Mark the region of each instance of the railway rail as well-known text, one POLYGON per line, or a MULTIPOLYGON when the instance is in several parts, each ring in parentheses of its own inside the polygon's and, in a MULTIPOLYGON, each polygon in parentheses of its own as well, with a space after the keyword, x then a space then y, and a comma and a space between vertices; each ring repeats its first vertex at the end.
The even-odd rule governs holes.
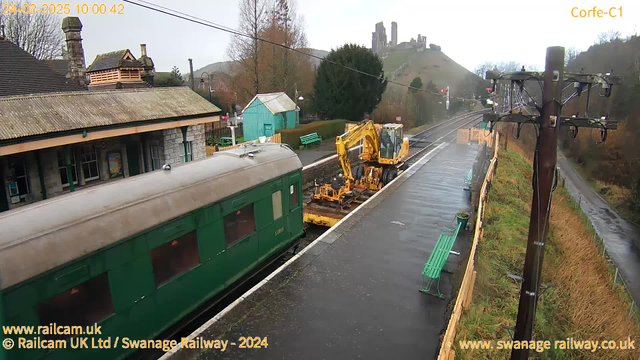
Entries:
MULTIPOLYGON (((306 229, 307 236, 290 248, 284 251, 276 258, 262 269, 253 273, 233 289, 222 296, 213 300, 202 308, 197 310, 184 321, 180 322, 178 327, 168 331, 160 338, 178 340, 188 335, 233 302, 248 290, 261 281, 283 264, 297 251, 302 249, 325 232, 328 228, 310 224, 306 229)), ((410 138, 410 154, 406 161, 410 165, 419 159, 424 152, 436 146, 442 140, 454 133, 460 128, 471 127, 481 121, 483 110, 458 116, 417 133, 410 138), (434 135, 439 135, 443 131, 447 132, 430 142, 428 138, 434 135)), ((165 353, 155 350, 138 351, 127 359, 130 360, 154 360, 159 358, 165 353)), ((312 197, 313 189, 303 192, 303 203, 312 197)), ((367 199, 359 199, 355 205, 358 205, 367 199)))

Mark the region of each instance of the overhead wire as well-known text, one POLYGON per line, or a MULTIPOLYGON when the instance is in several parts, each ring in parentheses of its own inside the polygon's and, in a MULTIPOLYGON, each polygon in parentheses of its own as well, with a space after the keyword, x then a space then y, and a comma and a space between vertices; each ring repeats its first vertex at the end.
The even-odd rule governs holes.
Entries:
POLYGON ((346 69, 367 76, 389 83, 405 87, 414 90, 436 95, 441 95, 441 93, 418 88, 385 78, 384 75, 376 75, 362 71, 347 65, 296 49, 289 46, 255 36, 243 33, 241 31, 203 19, 166 7, 142 0, 133 1, 131 0, 121 0, 124 2, 187 21, 229 33, 238 36, 249 38, 273 45, 299 54, 317 59, 346 69))

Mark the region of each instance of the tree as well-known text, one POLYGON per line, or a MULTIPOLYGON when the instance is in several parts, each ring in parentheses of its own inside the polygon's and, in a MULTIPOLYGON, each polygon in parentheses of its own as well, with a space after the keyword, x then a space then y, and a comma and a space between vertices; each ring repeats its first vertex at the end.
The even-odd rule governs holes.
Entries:
POLYGON ((184 82, 183 78, 177 66, 174 66, 170 73, 156 73, 156 76, 154 78, 154 86, 160 87, 183 86, 184 82))
POLYGON ((327 118, 342 118, 356 121, 361 119, 365 113, 371 113, 380 101, 388 83, 383 78, 383 63, 381 59, 367 48, 353 44, 346 44, 343 46, 330 52, 318 68, 314 90, 316 109, 319 114, 327 118), (334 62, 375 76, 366 75, 329 62, 334 62))
POLYGON ((581 51, 577 49, 574 47, 570 47, 565 50, 565 66, 566 66, 570 65, 572 61, 574 61, 581 52, 581 51))
POLYGON ((28 7, 30 3, 20 0, 16 2, 0 0, 0 25, 4 25, 6 38, 38 59, 53 59, 61 56, 64 43, 64 37, 61 27, 61 20, 55 15, 41 13, 31 14, 19 12, 12 13, 8 15, 3 15, 7 5, 11 8, 22 9, 28 7))
MULTIPOLYGON (((415 77, 410 84, 410 87, 417 89, 422 89, 423 84, 421 78, 419 77, 415 77)), ((410 90, 414 92, 418 90, 411 89, 410 90)))
POLYGON ((296 86, 298 90, 307 94, 311 91, 313 83, 313 67, 309 57, 304 54, 308 53, 306 35, 304 31, 304 18, 297 15, 296 2, 288 0, 276 0, 268 11, 269 16, 267 24, 261 32, 261 38, 303 52, 303 54, 272 44, 263 44, 260 55, 263 60, 261 68, 262 76, 262 91, 271 92, 285 91, 291 99, 295 98, 296 86))
POLYGON ((240 89, 245 95, 252 96, 260 92, 260 88, 259 53, 262 46, 258 39, 266 21, 266 0, 242 0, 240 4, 240 14, 238 30, 241 33, 250 35, 250 38, 245 36, 237 35, 233 36, 226 52, 234 62, 240 65, 241 73, 238 85, 240 89))
POLYGON ((609 42, 613 42, 617 40, 620 40, 622 34, 618 31, 610 30, 609 31, 603 32, 600 33, 597 38, 597 44, 604 44, 609 42))

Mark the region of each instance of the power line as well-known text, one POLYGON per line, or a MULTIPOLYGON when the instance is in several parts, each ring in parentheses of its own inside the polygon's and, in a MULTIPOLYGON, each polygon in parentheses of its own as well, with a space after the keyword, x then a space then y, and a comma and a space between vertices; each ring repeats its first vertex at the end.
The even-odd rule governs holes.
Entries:
POLYGON ((401 86, 414 90, 436 95, 441 95, 440 93, 414 87, 391 80, 385 79, 383 75, 374 75, 340 63, 315 55, 281 44, 265 39, 246 34, 232 28, 199 18, 192 15, 180 12, 179 11, 142 0, 138 0, 140 3, 129 0, 121 0, 124 2, 174 17, 187 21, 239 36, 257 40, 266 43, 280 47, 287 50, 333 64, 358 73, 367 76, 383 81, 401 86))

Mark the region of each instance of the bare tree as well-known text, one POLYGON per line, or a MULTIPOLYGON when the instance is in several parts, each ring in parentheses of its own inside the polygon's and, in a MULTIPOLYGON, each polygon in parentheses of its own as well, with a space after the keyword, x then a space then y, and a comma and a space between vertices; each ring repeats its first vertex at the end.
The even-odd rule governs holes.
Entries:
POLYGON ((574 47, 570 47, 566 49, 565 54, 565 66, 567 66, 577 58, 577 57, 581 52, 581 51, 574 47))
POLYGON ((227 50, 228 54, 233 61, 241 65, 242 70, 249 71, 253 89, 243 89, 247 92, 259 93, 260 89, 259 56, 261 45, 258 40, 258 38, 265 24, 267 12, 265 0, 241 0, 240 7, 239 32, 252 36, 250 38, 238 35, 234 35, 227 50))
POLYGON ((609 30, 610 31, 603 32, 598 35, 596 44, 602 44, 615 41, 615 40, 619 40, 621 38, 621 34, 619 31, 609 30))
MULTIPOLYGON (((64 44, 64 37, 61 27, 61 22, 58 16, 39 12, 36 14, 26 14, 19 12, 8 14, 4 14, 0 11, 0 24, 5 26, 5 32, 7 39, 14 43, 38 59, 52 59, 61 56, 62 49, 64 44)), ((0 0, 0 9, 5 10, 3 5, 8 3, 11 8, 15 5, 18 9, 27 8, 30 3, 21 0, 16 2, 8 2, 0 0)))
MULTIPOLYGON (((286 0, 275 0, 269 11, 269 21, 263 32, 262 37, 270 41, 307 53, 307 42, 304 27, 304 18, 296 13, 296 1, 286 0)), ((274 45, 264 47, 265 58, 269 60, 271 79, 271 91, 285 91, 289 96, 295 97, 295 84, 302 86, 309 85, 307 90, 311 90, 311 84, 303 83, 301 72, 312 67, 309 57, 274 45)))

